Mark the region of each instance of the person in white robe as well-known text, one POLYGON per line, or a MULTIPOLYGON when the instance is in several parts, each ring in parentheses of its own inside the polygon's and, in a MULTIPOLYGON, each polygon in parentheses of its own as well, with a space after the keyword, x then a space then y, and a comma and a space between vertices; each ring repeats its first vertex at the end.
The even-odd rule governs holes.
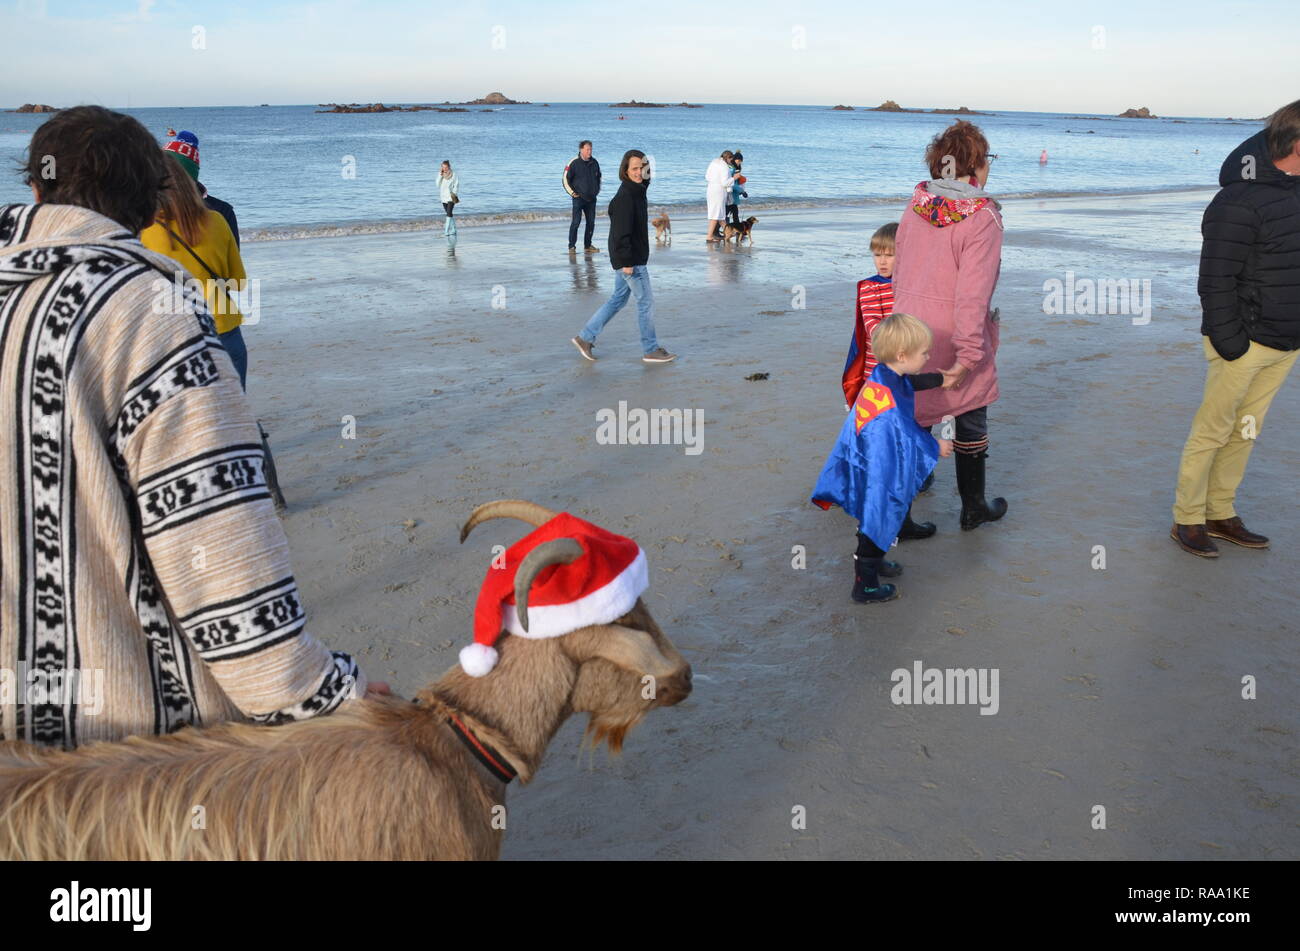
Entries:
POLYGON ((711 162, 706 173, 708 230, 706 234, 706 241, 716 241, 721 239, 720 228, 725 217, 726 196, 735 179, 736 173, 731 166, 732 152, 728 149, 711 162))

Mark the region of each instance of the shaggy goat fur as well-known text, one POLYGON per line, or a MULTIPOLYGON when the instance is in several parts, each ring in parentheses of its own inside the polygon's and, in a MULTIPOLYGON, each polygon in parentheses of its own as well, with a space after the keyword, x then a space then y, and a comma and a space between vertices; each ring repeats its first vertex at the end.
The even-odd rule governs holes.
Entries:
MULTIPOLYGON (((231 723, 156 737, 135 737, 67 752, 47 752, 22 743, 0 744, 0 858, 94 860, 187 859, 493 859, 499 856, 505 824, 505 785, 476 761, 446 722, 452 711, 485 743, 499 751, 526 784, 539 766, 548 743, 572 712, 590 712, 587 737, 617 753, 627 732, 654 707, 676 704, 691 692, 691 669, 639 602, 614 624, 587 627, 556 638, 532 640, 502 634, 498 667, 487 677, 471 678, 457 666, 418 693, 414 703, 393 696, 350 702, 331 715, 276 727, 231 723)), ((530 522, 548 510, 514 508, 531 513, 530 522)))

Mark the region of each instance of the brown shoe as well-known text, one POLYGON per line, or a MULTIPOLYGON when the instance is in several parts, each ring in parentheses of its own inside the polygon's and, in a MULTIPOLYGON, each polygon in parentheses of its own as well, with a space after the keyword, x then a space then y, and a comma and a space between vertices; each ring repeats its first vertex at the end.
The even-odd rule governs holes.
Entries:
POLYGON ((570 340, 583 357, 589 361, 596 361, 597 359, 593 352, 594 344, 586 341, 578 335, 570 340))
POLYGON ((1243 547, 1258 549, 1269 548, 1269 539, 1262 535, 1252 532, 1245 528, 1240 517, 1235 516, 1231 518, 1219 520, 1207 519, 1206 528, 1208 535, 1226 540, 1243 547))
POLYGON ((1207 534, 1205 524, 1191 525, 1175 524, 1171 530, 1170 535, 1184 550, 1195 555, 1208 558, 1217 558, 1220 554, 1217 547, 1207 534))

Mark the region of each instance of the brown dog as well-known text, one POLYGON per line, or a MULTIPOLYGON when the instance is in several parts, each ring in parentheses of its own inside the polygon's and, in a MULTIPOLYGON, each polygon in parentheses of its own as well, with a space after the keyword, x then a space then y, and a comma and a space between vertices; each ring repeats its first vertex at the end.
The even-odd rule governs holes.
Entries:
POLYGON ((662 214, 651 222, 656 232, 656 241, 671 241, 671 223, 669 217, 666 213, 660 213, 662 214))
POLYGON ((752 247, 752 227, 759 220, 752 216, 736 225, 729 223, 724 227, 724 240, 730 240, 734 238, 738 246, 745 238, 749 238, 752 247))

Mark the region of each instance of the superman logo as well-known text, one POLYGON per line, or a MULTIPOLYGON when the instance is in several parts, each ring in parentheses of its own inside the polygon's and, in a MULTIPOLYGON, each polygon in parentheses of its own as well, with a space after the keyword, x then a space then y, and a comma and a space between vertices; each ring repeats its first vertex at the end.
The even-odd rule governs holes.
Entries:
POLYGON ((860 433, 865 425, 870 421, 896 405, 891 392, 887 386, 873 382, 867 382, 862 386, 854 406, 856 432, 860 433))

